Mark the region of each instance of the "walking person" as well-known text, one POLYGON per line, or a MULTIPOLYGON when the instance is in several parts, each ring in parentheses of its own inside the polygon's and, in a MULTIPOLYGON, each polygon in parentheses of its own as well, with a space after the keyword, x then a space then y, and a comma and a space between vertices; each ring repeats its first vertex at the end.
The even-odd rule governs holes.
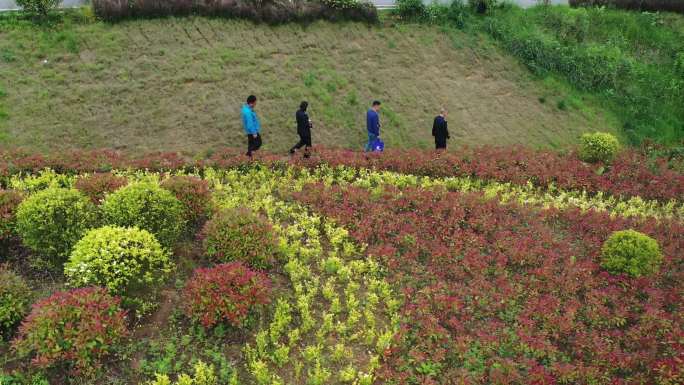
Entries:
POLYGON ((298 134, 300 139, 298 143, 293 146, 290 150, 290 154, 295 154, 296 150, 297 150, 304 146, 304 158, 310 158, 310 151, 312 144, 311 132, 312 124, 307 113, 308 103, 307 101, 301 101, 299 109, 295 114, 298 134))
POLYGON ((435 117, 432 130, 432 135, 435 141, 435 146, 437 150, 446 150, 447 145, 447 141, 450 137, 448 130, 447 123, 447 109, 442 108, 439 115, 435 117))
POLYGON ((258 150, 262 144, 262 140, 260 134, 260 123, 255 111, 254 110, 257 100, 256 96, 250 95, 247 99, 246 103, 242 107, 241 113, 244 130, 247 136, 247 151, 246 155, 251 158, 253 152, 258 150))
POLYGON ((374 100, 371 107, 367 112, 367 125, 368 141, 365 147, 365 152, 373 151, 373 147, 380 135, 380 124, 379 113, 381 102, 377 100, 374 100))

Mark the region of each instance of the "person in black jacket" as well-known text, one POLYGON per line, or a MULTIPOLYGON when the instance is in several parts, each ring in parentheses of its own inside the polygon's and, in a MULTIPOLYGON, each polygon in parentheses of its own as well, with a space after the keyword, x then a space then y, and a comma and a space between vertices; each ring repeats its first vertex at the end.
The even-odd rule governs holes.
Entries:
POLYGON ((447 125, 447 112, 443 107, 440 113, 434 120, 432 131, 435 141, 435 146, 437 150, 445 150, 447 145, 447 141, 450 137, 447 125))
POLYGON ((290 150, 290 154, 294 154, 296 150, 300 149, 301 147, 305 147, 304 152, 304 157, 307 158, 310 156, 310 149, 312 145, 311 132, 312 124, 306 111, 308 107, 308 102, 302 100, 299 110, 296 112, 297 132, 300 138, 299 142, 293 146, 290 150))

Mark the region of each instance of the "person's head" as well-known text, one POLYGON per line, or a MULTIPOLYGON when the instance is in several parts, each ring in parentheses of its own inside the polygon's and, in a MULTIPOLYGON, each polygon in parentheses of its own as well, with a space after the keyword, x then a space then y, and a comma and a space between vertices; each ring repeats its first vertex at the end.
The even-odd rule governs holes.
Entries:
POLYGON ((257 101, 257 97, 254 95, 250 95, 249 97, 248 95, 247 101, 246 101, 249 106, 253 107, 255 106, 257 101))
POLYGON ((300 108, 302 111, 306 111, 308 107, 308 102, 306 101, 302 101, 300 104, 300 108))
POLYGON ((443 106, 440 110, 440 115, 441 115, 445 117, 447 116, 448 112, 443 106))
POLYGON ((377 100, 376 100, 372 102, 372 109, 377 112, 380 108, 381 104, 381 102, 377 100))

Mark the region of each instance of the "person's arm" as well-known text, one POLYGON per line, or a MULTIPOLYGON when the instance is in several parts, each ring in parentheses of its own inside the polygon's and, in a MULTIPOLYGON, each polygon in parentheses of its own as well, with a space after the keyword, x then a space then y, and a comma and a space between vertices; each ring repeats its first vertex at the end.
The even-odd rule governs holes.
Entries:
POLYGON ((252 111, 253 121, 253 135, 255 135, 259 134, 260 130, 260 122, 258 118, 258 117, 254 111, 252 111))
POLYGON ((380 134, 380 125, 379 114, 376 112, 373 118, 373 125, 375 132, 373 133, 377 136, 381 135, 380 134))
POLYGON ((444 120, 444 129, 446 134, 446 138, 449 139, 450 139, 450 135, 448 129, 448 124, 446 120, 444 120))

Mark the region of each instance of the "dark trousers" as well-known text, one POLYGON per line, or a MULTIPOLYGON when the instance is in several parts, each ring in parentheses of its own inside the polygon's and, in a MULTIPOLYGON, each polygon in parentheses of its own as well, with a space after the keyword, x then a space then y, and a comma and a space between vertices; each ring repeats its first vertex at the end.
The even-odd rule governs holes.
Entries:
POLYGON ((312 145, 312 140, 310 135, 305 135, 299 134, 300 140, 291 148, 290 152, 293 153, 297 150, 305 146, 305 156, 308 157, 308 154, 310 149, 312 145))
POLYGON ((435 145, 436 149, 446 149, 447 145, 447 139, 445 138, 441 138, 435 137, 435 145))
POLYGON ((262 140, 260 134, 256 134, 256 136, 251 135, 247 135, 247 151, 246 155, 251 157, 252 156, 252 152, 257 150, 261 147, 262 143, 262 140))

